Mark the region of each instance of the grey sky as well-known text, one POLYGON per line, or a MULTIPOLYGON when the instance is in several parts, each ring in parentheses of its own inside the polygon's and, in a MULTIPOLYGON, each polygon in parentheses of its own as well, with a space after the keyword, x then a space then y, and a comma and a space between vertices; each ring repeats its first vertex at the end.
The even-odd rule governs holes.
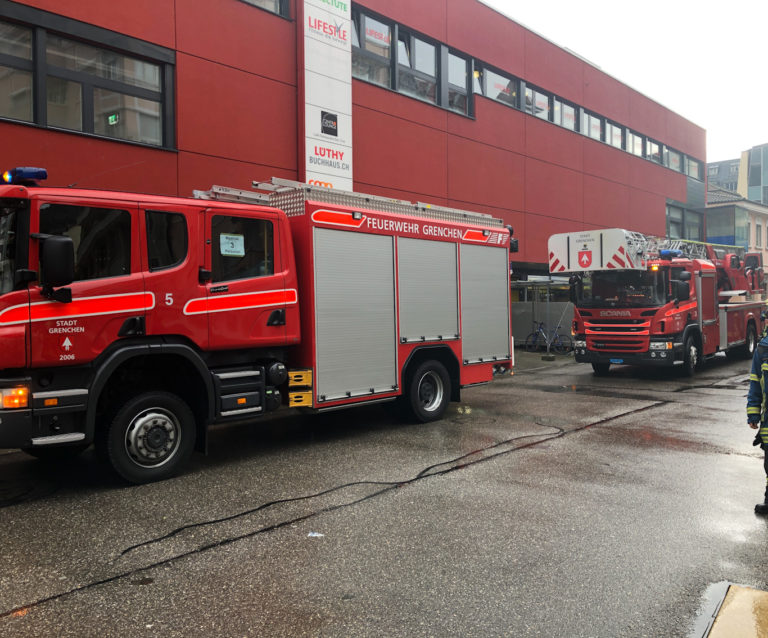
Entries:
POLYGON ((572 50, 614 77, 706 129, 707 133, 707 162, 735 158, 750 147, 768 142, 768 45, 768 0, 730 0, 718 2, 711 0, 587 0, 581 3, 565 0, 538 2, 515 0, 481 0, 560 46, 572 50))

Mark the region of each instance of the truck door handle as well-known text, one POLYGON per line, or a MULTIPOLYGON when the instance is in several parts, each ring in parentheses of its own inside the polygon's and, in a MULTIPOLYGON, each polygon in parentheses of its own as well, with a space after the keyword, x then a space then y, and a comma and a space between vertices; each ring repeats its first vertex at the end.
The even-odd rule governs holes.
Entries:
POLYGON ((285 319, 285 309, 278 309, 271 312, 267 322, 267 326, 284 326, 286 322, 285 319))

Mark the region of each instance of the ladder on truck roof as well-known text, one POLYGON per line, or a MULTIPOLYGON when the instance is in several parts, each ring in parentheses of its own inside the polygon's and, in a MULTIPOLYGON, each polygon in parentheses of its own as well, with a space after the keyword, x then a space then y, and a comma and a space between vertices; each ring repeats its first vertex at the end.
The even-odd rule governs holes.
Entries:
POLYGON ((644 259, 658 258, 661 250, 679 250, 684 257, 691 259, 722 259, 728 253, 736 254, 743 258, 745 251, 744 247, 709 243, 683 239, 663 238, 645 235, 627 230, 625 234, 634 236, 639 246, 642 246, 642 252, 644 259))
POLYGON ((268 182, 252 181, 254 189, 265 192, 248 191, 222 186, 213 186, 207 191, 193 190, 193 197, 201 199, 264 205, 281 209, 289 216, 296 216, 305 214, 305 202, 310 200, 330 204, 356 208, 373 209, 379 211, 459 223, 468 223, 483 226, 503 227, 503 221, 488 214, 461 210, 419 202, 415 203, 401 200, 309 185, 299 182, 274 177, 268 182))

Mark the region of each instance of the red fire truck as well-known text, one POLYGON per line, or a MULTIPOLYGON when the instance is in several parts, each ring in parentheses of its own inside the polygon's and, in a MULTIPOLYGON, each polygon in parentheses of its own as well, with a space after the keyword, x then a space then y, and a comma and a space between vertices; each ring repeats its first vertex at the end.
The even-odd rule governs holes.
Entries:
POLYGON ((252 192, 218 187, 183 198, 39 186, 31 180, 45 176, 40 168, 7 171, 0 195, 0 448, 20 448, 41 459, 75 455, 94 442, 98 451, 126 481, 138 483, 166 478, 177 472, 195 449, 205 450, 208 426, 264 415, 283 405, 321 411, 380 401, 400 400, 418 422, 440 419, 450 400, 459 401, 461 387, 484 383, 510 370, 509 254, 512 230, 488 215, 326 189, 275 179, 252 192))
POLYGON ((748 254, 738 247, 656 238, 621 229, 606 229, 552 235, 549 240, 549 267, 552 274, 570 274, 571 300, 574 305, 573 333, 575 358, 580 362, 590 362, 596 375, 606 375, 612 363, 648 366, 670 366, 681 363, 686 374, 692 375, 705 359, 721 352, 751 355, 756 346, 762 308, 763 276, 761 254, 748 254))

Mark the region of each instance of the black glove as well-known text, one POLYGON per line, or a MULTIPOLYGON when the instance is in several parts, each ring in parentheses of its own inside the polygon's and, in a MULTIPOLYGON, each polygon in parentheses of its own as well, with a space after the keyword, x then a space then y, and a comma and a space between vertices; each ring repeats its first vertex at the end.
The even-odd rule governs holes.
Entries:
POLYGON ((757 446, 762 444, 762 440, 759 432, 758 432, 755 437, 752 443, 753 446, 757 446))

